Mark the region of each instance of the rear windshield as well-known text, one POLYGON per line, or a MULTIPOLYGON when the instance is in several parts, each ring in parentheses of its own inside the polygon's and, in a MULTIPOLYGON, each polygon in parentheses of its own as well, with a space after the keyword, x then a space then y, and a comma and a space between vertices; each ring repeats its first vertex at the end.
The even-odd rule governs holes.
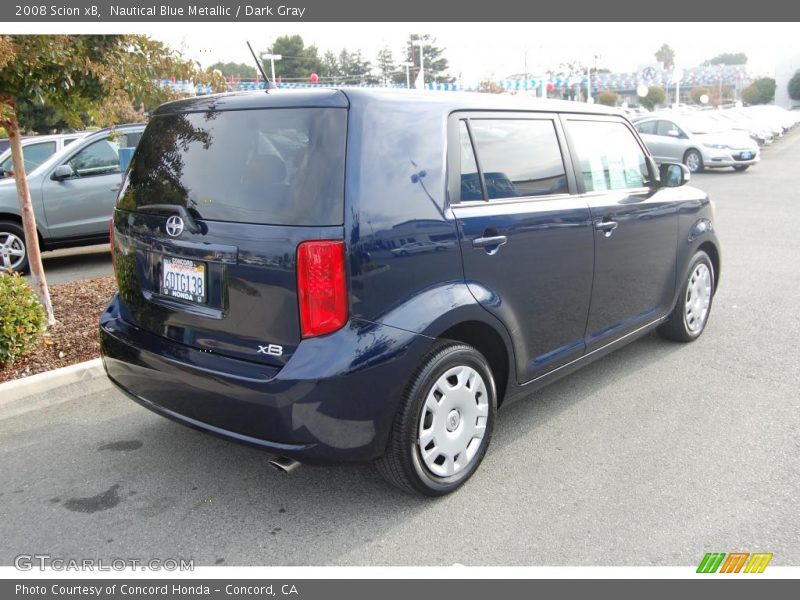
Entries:
POLYGON ((345 109, 298 108, 208 112, 155 116, 145 131, 131 164, 128 184, 117 206, 124 210, 145 210, 148 204, 173 204, 185 206, 197 219, 280 225, 326 226, 343 224, 343 200, 347 115, 345 109))

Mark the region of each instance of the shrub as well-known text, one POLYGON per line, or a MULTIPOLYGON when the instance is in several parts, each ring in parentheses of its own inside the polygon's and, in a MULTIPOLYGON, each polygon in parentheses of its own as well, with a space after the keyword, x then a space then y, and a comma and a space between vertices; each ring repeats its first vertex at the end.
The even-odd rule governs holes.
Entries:
POLYGON ((619 98, 618 94, 612 91, 604 91, 597 95, 597 102, 602 105, 611 106, 613 107, 617 105, 619 98))
POLYGON ((666 93, 664 88, 654 86, 649 88, 647 95, 641 98, 640 99, 640 104, 649 110, 653 110, 658 105, 664 104, 666 100, 666 93))
POLYGON ((14 362, 16 358, 32 351, 40 335, 46 330, 46 320, 44 310, 39 301, 36 294, 23 277, 18 274, 8 271, 0 274, 0 365, 14 362))
POLYGON ((752 84, 742 90, 742 100, 748 104, 768 104, 774 100, 776 85, 774 78, 764 77, 755 80, 752 84))
POLYGON ((800 100, 800 69, 795 72, 795 73, 788 83, 788 92, 791 99, 796 100, 800 100))

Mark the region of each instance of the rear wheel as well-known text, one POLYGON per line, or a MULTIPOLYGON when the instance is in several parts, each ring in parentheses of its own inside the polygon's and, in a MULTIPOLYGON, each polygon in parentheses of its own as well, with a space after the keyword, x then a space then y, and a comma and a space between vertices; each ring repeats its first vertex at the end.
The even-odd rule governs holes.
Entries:
POLYGON ((28 272, 28 258, 24 232, 19 224, 12 222, 4 221, 0 223, 0 269, 4 270, 9 269, 22 273, 28 272))
POLYGON ((749 165, 736 165, 732 168, 736 171, 742 172, 746 170, 751 166, 749 165))
POLYGON ((702 251, 698 251, 692 259, 691 266, 682 288, 681 293, 668 322, 659 327, 658 331, 664 338, 681 342, 692 342, 702 334, 707 323, 711 308, 714 293, 715 277, 713 265, 708 255, 702 251))
POLYGON ((497 404, 495 383, 487 361, 475 348, 464 344, 446 343, 437 347, 424 359, 412 378, 395 419, 385 455, 376 462, 379 471, 387 481, 408 492, 432 496, 441 496, 456 490, 474 474, 483 458, 488 447, 493 429, 497 404))
POLYGON ((703 162, 702 156, 698 151, 694 149, 689 149, 686 153, 684 157, 684 163, 687 167, 691 173, 698 173, 702 172, 704 167, 703 162))

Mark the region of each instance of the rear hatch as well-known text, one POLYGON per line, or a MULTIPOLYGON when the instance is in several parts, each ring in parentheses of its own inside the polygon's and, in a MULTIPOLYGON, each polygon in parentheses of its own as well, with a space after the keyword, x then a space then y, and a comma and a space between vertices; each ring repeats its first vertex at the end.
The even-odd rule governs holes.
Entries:
POLYGON ((115 211, 112 234, 122 319, 141 329, 196 349, 281 367, 302 339, 298 311, 296 263, 297 245, 306 240, 343 240, 343 223, 347 104, 344 95, 328 96, 322 104, 288 95, 289 103, 273 92, 258 101, 268 106, 252 107, 253 101, 242 103, 224 96, 204 103, 194 100, 153 116, 135 153, 115 211))

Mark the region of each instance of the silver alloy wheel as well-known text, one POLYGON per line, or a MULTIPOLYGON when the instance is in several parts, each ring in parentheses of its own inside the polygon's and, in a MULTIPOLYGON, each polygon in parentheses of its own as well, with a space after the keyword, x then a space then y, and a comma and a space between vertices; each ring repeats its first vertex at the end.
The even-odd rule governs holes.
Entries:
POLYGON ((686 292, 684 317, 688 330, 692 333, 696 333, 702 330, 708 316, 711 298, 712 284, 712 276, 709 267, 704 263, 698 263, 690 275, 686 292))
POLYGON ((16 269, 25 260, 26 250, 24 241, 14 234, 6 231, 0 231, 0 268, 5 269, 16 269))
POLYGON ((477 454, 485 434, 489 412, 489 399, 485 383, 478 371, 466 365, 450 368, 433 385, 425 401, 420 418, 418 444, 420 455, 425 465, 432 474, 441 477, 448 477, 460 472, 469 466, 477 454))
POLYGON ((701 159, 699 154, 695 151, 690 151, 686 156, 686 165, 690 172, 695 173, 699 168, 701 159))

